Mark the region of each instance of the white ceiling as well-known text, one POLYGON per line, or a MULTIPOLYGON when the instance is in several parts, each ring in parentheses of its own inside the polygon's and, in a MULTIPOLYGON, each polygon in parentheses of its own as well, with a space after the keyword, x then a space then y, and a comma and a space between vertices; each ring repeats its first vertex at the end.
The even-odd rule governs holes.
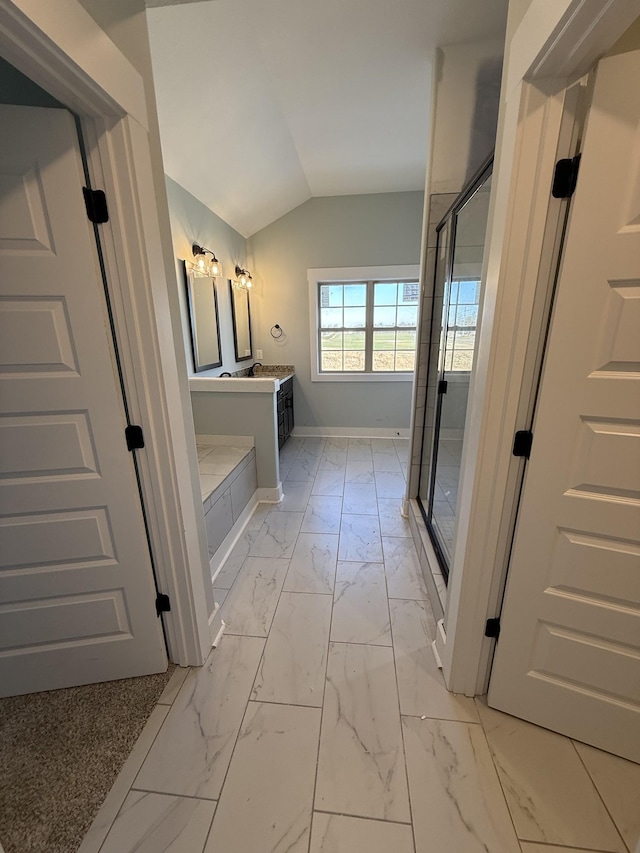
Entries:
POLYGON ((504 32, 507 0, 200 0, 147 0, 151 47, 165 169, 168 175, 246 237, 313 196, 419 190, 424 188, 431 78, 436 46, 494 38, 504 32))

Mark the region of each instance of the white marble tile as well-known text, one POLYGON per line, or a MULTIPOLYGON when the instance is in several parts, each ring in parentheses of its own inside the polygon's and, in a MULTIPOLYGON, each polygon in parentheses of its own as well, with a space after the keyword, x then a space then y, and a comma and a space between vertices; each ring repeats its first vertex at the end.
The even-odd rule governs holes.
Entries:
POLYGON ((214 584, 216 588, 230 589, 247 557, 251 546, 257 537, 259 531, 256 529, 245 529, 237 541, 215 579, 214 584))
POLYGON ((216 462, 227 461, 236 464, 240 462, 251 452, 251 448, 241 446, 218 445, 213 447, 206 459, 207 464, 218 463, 216 462))
POLYGON ((200 476, 201 495, 203 500, 211 494, 224 480, 224 476, 221 475, 205 474, 200 476))
POLYGON ((218 806, 205 853, 224 851, 230 853, 308 853, 320 715, 320 709, 249 702, 222 796, 218 806))
POLYGON ((325 451, 325 438, 320 436, 310 436, 303 439, 302 450, 320 455, 325 451))
POLYGON ((299 482, 289 481, 283 489, 284 495, 282 501, 278 504, 272 505, 272 511, 277 512, 305 512, 308 500, 310 496, 313 483, 309 482, 299 482))
POLYGON ((382 537, 385 569, 387 580, 389 598, 414 599, 427 599, 427 593, 417 553, 412 539, 396 537, 382 537))
POLYGON ((331 640, 335 642, 372 644, 390 646, 392 642, 384 568, 381 563, 363 562, 339 562, 337 566, 336 582, 331 630, 331 640))
POLYGON ((158 704, 167 705, 171 705, 175 699, 189 671, 189 667, 176 666, 170 678, 158 700, 158 704))
POLYGON ((342 516, 340 532, 340 540, 338 556, 340 560, 349 560, 361 562, 380 562, 382 558, 382 549, 378 516, 360 515, 354 514, 342 516))
POLYGON ((316 788, 315 807, 319 810, 404 822, 410 820, 404 757, 392 650, 386 647, 330 643, 316 788))
POLYGON ((386 536, 403 537, 407 538, 411 537, 411 531, 408 519, 401 515, 402 501, 399 499, 384 499, 378 498, 378 508, 381 532, 382 536, 386 536))
POLYGON ((393 454, 373 452, 373 463, 375 472, 388 472, 401 473, 401 465, 394 450, 393 454))
POLYGON ((333 594, 335 581, 338 545, 338 535, 318 533, 300 533, 293 554, 283 588, 286 592, 325 593, 333 594))
POLYGON ((370 484, 375 485, 374 471, 372 462, 364 461, 348 461, 345 473, 345 480, 347 483, 370 484))
POLYGON ((212 557, 216 552, 231 529, 233 525, 232 502, 231 492, 228 488, 221 496, 217 498, 205 515, 205 524, 209 556, 212 557))
POLYGON ((325 440, 325 450, 332 450, 347 451, 349 444, 349 439, 346 437, 327 437, 325 440))
POLYGON ((376 471, 375 476, 376 488, 378 497, 385 498, 404 498, 406 490, 406 485, 404 475, 398 472, 390 472, 376 471))
POLYGON ((135 744, 132 751, 122 767, 114 783, 102 804, 80 846, 77 853, 98 853, 105 838, 118 813, 141 766, 170 710, 168 706, 156 705, 151 714, 141 734, 135 744))
POLYGON ((312 496, 309 500, 301 528, 301 532, 314 533, 339 533, 342 508, 342 497, 332 496, 312 496))
POLYGON ((200 462, 198 466, 198 469, 201 476, 205 474, 217 475, 225 477, 232 471, 235 466, 233 462, 225 461, 211 462, 207 459, 200 462))
POLYGON ((264 647, 264 640, 252 637, 236 637, 225 634, 218 648, 211 653, 202 669, 191 669, 135 781, 135 787, 144 790, 211 799, 219 797, 242 718, 264 647))
POLYGON ((350 437, 348 440, 348 448, 357 447, 370 447, 372 439, 368 437, 350 437))
POLYGON ((165 853, 199 853, 203 850, 216 807, 215 802, 133 790, 129 793, 101 849, 101 853, 165 853))
POLYGON ((524 840, 578 847, 591 847, 599 850, 623 852, 625 848, 602 802, 571 741, 563 736, 487 707, 484 701, 478 701, 477 706, 503 787, 518 837, 524 840))
POLYGON ((225 603, 225 618, 227 633, 267 637, 290 562, 284 559, 250 556, 246 560, 242 570, 225 603))
POLYGON ((376 493, 374 484, 345 483, 343 499, 343 513, 352 514, 359 514, 378 515, 378 510, 376 493))
POLYGON ((577 750, 617 827, 629 849, 635 852, 636 846, 640 847, 640 765, 579 742, 573 742, 577 750))
POLYGON ((268 557, 288 559, 292 556, 296 541, 303 519, 303 512, 284 512, 272 511, 267 516, 249 552, 250 556, 268 557))
POLYGON ((313 818, 310 853, 392 853, 414 853, 413 836, 411 826, 407 825, 340 815, 315 812, 313 818))
POLYGON ((519 853, 520 849, 482 728, 477 725, 455 722, 403 717, 404 738, 417 853, 433 851, 451 851, 457 853, 519 853))
POLYGON ((260 530, 261 527, 269 513, 274 510, 274 505, 270 503, 261 502, 256 505, 256 507, 248 520, 244 532, 256 530, 260 530))
POLYGON ((319 465, 319 458, 311 458, 307 456, 301 459, 300 452, 292 464, 287 474, 285 482, 298 481, 308 482, 313 480, 317 472, 319 465))
POLYGON ((479 723, 479 718, 473 699, 451 693, 446 689, 441 672, 438 668, 431 647, 431 642, 435 635, 435 622, 427 601, 390 599, 389 603, 401 714, 407 715, 479 723))
POLYGON ((251 459, 249 463, 245 465, 244 469, 236 476, 231 485, 231 497, 234 523, 238 519, 256 491, 257 487, 257 473, 255 459, 251 459))
POLYGON ((291 465, 295 460, 302 446, 302 442, 294 443, 294 439, 289 439, 280 451, 279 455, 280 465, 291 465))
POLYGON ((319 470, 327 470, 344 471, 347 461, 347 455, 346 451, 326 450, 320 460, 319 470))
POLYGON ((393 439, 389 438, 372 438, 370 441, 371 450, 375 453, 382 453, 395 455, 396 451, 393 439))
POLYGON ((252 700, 322 707, 332 605, 331 595, 282 592, 252 692, 252 700))
POLYGON ((370 445, 363 445, 351 444, 350 440, 347 461, 350 462, 354 462, 358 461, 362 462, 366 462, 371 465, 373 464, 372 454, 370 445))
POLYGON ((342 497, 344 489, 344 471, 323 470, 321 469, 316 476, 313 485, 311 492, 314 495, 337 496, 342 497))
POLYGON ((219 588, 214 585, 214 599, 221 609, 228 595, 229 590, 223 588, 219 588))

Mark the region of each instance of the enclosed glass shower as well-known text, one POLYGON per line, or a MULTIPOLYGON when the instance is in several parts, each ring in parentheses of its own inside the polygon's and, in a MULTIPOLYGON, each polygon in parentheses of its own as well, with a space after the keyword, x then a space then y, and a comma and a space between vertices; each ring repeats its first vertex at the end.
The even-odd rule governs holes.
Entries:
POLYGON ((474 365, 476 334, 481 296, 481 277, 491 184, 492 158, 461 193, 437 227, 437 239, 433 307, 431 321, 431 354, 428 372, 426 412, 423 432, 418 501, 444 577, 447 581, 453 558, 457 520, 458 494, 468 396, 474 365))

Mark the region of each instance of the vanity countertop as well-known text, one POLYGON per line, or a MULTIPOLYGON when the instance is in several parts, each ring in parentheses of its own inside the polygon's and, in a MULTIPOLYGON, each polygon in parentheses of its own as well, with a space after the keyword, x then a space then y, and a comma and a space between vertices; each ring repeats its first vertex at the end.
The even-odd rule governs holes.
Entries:
POLYGON ((199 392, 252 393, 276 393, 279 389, 281 384, 294 375, 294 369, 290 366, 273 366, 268 365, 256 368, 254 377, 245 376, 236 377, 194 376, 189 378, 189 387, 191 391, 199 392))

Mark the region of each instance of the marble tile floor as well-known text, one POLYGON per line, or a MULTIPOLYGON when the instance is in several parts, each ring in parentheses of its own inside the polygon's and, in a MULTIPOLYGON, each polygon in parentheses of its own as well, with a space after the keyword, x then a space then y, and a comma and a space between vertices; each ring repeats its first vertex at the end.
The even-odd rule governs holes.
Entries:
POLYGON ((279 506, 259 505, 227 562, 217 594, 228 630, 203 667, 177 670, 78 853, 157 853, 491 853, 634 853, 640 833, 640 767, 488 708, 484 702, 448 693, 428 645, 436 629, 407 524, 400 514, 400 489, 385 477, 378 492, 378 476, 402 473, 406 443, 379 440, 291 439, 282 450, 283 465, 294 476, 284 482, 285 499, 279 506), (361 501, 349 482, 368 486, 361 501))

